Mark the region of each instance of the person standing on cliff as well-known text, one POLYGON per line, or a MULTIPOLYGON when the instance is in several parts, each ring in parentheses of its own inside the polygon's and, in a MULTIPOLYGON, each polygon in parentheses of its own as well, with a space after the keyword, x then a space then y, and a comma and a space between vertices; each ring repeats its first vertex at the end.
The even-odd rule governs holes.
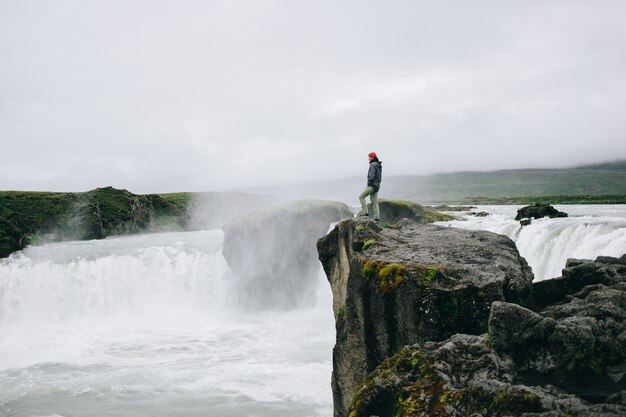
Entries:
POLYGON ((368 208, 366 202, 366 197, 369 196, 373 208, 374 220, 378 222, 380 218, 380 213, 378 201, 378 193, 382 179, 382 163, 378 158, 376 152, 371 152, 368 154, 369 162, 369 167, 367 177, 367 185, 359 197, 362 209, 358 215, 361 216, 369 216, 368 208))

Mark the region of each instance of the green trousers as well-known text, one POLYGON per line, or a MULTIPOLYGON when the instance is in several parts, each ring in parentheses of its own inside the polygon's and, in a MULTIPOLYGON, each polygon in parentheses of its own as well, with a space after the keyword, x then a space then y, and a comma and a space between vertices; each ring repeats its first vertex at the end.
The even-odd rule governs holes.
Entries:
POLYGON ((368 210, 366 202, 366 197, 369 196, 373 209, 374 219, 379 220, 380 218, 380 214, 378 200, 378 192, 368 185, 359 196, 360 201, 362 209, 362 213, 368 213, 368 210))

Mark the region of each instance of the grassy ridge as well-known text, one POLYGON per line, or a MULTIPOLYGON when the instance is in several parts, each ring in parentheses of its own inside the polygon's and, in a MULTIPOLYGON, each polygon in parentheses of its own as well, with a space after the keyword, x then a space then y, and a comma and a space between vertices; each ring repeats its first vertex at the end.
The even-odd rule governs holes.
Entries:
POLYGON ((28 192, 10 191, 0 191, 0 257, 4 257, 45 235, 52 240, 79 239, 99 239, 110 235, 132 233, 148 230, 158 230, 164 227, 183 227, 187 213, 187 205, 192 195, 188 193, 180 193, 163 198, 158 195, 136 195, 124 190, 118 190, 111 187, 105 187, 83 193, 28 192))

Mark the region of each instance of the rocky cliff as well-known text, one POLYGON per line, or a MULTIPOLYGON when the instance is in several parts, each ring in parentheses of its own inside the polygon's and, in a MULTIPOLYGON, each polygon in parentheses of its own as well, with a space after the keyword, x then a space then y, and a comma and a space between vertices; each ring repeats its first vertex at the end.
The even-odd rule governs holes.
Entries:
POLYGON ((488 232, 463 230, 402 220, 393 228, 382 228, 370 220, 352 219, 341 223, 318 243, 319 257, 330 282, 333 294, 333 308, 336 320, 337 339, 333 354, 334 367, 332 381, 335 409, 335 416, 346 416, 353 397, 371 372, 385 360, 397 353, 406 345, 432 340, 441 341, 457 333, 478 334, 486 332, 491 304, 495 301, 511 301, 528 304, 531 290, 532 272, 509 238, 488 232))
POLYGON ((599 258, 595 261, 570 260, 561 278, 532 284, 532 273, 509 238, 485 232, 464 231, 403 221, 393 229, 382 229, 368 220, 350 220, 341 223, 327 236, 318 242, 318 252, 333 291, 337 334, 332 382, 336 416, 567 416, 626 416, 626 258, 599 258))
POLYGON ((353 216, 349 207, 343 203, 307 200, 269 207, 253 214, 242 216, 224 226, 224 237, 223 254, 238 285, 239 302, 249 308, 290 308, 304 304, 314 299, 313 292, 318 281, 320 269, 315 244, 320 237, 326 234, 331 224, 353 216))

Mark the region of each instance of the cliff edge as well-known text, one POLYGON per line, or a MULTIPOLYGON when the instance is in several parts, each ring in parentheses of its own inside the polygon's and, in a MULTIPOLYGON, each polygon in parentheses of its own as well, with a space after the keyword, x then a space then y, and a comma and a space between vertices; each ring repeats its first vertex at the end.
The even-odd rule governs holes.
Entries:
POLYGON ((403 219, 395 227, 383 228, 368 219, 352 219, 340 223, 326 236, 318 241, 318 253, 333 292, 333 308, 336 321, 337 339, 333 354, 333 371, 332 382, 335 416, 346 416, 353 397, 371 372, 386 359, 396 354, 406 345, 431 341, 440 341, 458 333, 479 335, 487 331, 490 308, 493 301, 510 301, 524 304, 529 302, 533 276, 526 262, 519 254, 513 242, 507 237, 484 231, 471 231, 418 223, 403 219))
POLYGON ((318 252, 333 291, 337 338, 333 354, 332 384, 335 416, 503 416, 626 416, 626 255, 620 258, 600 257, 594 261, 570 260, 559 279, 533 283, 530 269, 509 238, 496 234, 420 224, 405 220, 390 228, 382 228, 368 220, 355 219, 339 223, 332 232, 318 242, 318 252))

